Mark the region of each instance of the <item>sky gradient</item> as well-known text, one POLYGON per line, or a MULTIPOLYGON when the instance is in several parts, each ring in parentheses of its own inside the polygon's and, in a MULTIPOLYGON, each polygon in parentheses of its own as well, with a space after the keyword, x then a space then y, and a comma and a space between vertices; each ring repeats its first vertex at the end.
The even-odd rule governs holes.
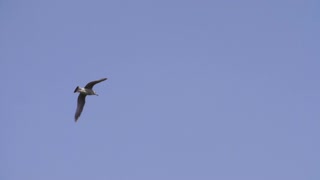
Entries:
POLYGON ((0 6, 0 79, 2 83, 0 119, 0 180, 7 180, 105 179, 118 180, 214 180, 320 180, 320 130, 320 86, 319 82, 320 70, 320 25, 319 2, 308 0, 277 0, 209 1, 173 0, 151 1, 142 0, 130 1, 111 1, 95 0, 91 1, 67 0, 46 1, 38 0, 1 0, 0 6), (76 86, 85 86, 87 82, 105 77, 109 79, 93 87, 99 95, 87 97, 86 105, 78 122, 74 123, 77 95, 72 92, 76 86))

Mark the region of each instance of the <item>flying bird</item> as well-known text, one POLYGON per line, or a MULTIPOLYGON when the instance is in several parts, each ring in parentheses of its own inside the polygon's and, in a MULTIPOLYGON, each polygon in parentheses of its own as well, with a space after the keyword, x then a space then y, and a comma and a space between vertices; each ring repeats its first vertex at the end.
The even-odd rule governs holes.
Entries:
POLYGON ((76 88, 74 91, 74 93, 78 92, 80 93, 78 97, 77 103, 77 107, 75 115, 75 121, 76 123, 81 114, 83 110, 83 108, 85 104, 85 99, 87 95, 94 95, 98 96, 98 94, 92 89, 94 85, 103 81, 107 80, 107 78, 102 78, 102 79, 90 82, 83 88, 78 86, 76 88))

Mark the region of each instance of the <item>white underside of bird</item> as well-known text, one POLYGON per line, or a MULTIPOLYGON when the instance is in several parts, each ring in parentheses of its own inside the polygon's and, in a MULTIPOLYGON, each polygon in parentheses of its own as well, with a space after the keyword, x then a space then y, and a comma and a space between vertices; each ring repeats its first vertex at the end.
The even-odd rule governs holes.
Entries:
POLYGON ((76 90, 76 92, 78 92, 84 95, 97 95, 99 94, 95 94, 97 93, 91 89, 81 88, 83 87, 77 87, 76 90))

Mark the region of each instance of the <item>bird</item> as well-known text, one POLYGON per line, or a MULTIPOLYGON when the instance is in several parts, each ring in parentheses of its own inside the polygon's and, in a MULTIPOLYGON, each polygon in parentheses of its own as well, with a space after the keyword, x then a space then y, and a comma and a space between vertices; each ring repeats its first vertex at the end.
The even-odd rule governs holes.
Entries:
POLYGON ((98 96, 98 94, 92 89, 94 85, 103 81, 107 80, 107 78, 103 78, 101 79, 89 82, 84 88, 77 86, 74 91, 74 93, 78 92, 79 94, 77 102, 77 108, 75 114, 75 121, 76 123, 81 114, 83 110, 85 103, 85 99, 87 95, 94 95, 98 96))

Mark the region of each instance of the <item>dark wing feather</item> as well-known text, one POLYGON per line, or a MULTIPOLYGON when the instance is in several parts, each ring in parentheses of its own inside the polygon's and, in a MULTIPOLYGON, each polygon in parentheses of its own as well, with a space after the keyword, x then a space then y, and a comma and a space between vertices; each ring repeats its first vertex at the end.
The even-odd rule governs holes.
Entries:
POLYGON ((85 106, 85 99, 86 95, 80 94, 79 94, 77 103, 77 107, 75 115, 75 121, 77 121, 81 114, 83 110, 84 104, 85 106))
POLYGON ((90 89, 92 89, 94 85, 103 81, 107 80, 107 78, 102 78, 102 79, 90 82, 85 86, 85 88, 90 89))

